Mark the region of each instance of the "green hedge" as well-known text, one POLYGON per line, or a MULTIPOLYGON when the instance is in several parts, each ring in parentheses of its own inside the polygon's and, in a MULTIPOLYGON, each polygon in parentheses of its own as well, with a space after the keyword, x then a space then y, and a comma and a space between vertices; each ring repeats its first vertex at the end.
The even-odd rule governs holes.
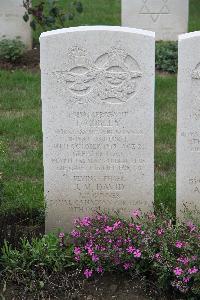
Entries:
POLYGON ((161 41, 156 43, 156 69, 160 71, 172 73, 176 73, 178 68, 178 43, 176 42, 165 42, 161 41))

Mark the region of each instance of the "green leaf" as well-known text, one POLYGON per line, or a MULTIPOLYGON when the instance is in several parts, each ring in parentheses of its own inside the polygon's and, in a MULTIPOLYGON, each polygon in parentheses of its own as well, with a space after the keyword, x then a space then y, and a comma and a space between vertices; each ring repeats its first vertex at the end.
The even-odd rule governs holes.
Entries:
POLYGON ((76 9, 78 13, 82 13, 83 11, 83 6, 81 2, 79 1, 77 1, 75 5, 76 7, 76 9))
POLYGON ((36 24, 35 20, 32 20, 30 23, 31 28, 35 31, 36 29, 36 24))
POLYGON ((41 281, 38 283, 40 284, 40 288, 43 288, 44 287, 44 283, 45 282, 41 281))
POLYGON ((23 17, 24 21, 27 22, 28 22, 29 18, 29 16, 27 12, 26 12, 23 17))

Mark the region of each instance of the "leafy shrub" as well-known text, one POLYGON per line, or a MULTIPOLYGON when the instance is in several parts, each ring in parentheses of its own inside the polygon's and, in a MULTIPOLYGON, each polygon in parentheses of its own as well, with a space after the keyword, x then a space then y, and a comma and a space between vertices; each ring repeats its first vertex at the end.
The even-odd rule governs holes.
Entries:
POLYGON ((41 0, 35 5, 33 5, 31 0, 23 0, 23 5, 26 10, 26 11, 23 17, 24 21, 27 22, 30 20, 30 15, 32 16, 32 20, 30 21, 30 25, 34 31, 35 30, 36 30, 38 26, 44 31, 61 28, 65 27, 65 22, 73 20, 77 11, 79 14, 83 12, 83 7, 81 2, 76 0, 72 2, 71 2, 69 6, 65 8, 62 7, 57 0, 51 0, 45 1, 41 0))
POLYGON ((19 250, 13 249, 6 241, 2 250, 2 256, 0 262, 3 270, 2 274, 4 281, 12 281, 25 286, 30 290, 39 289, 44 287, 45 281, 48 281, 48 278, 52 272, 64 272, 65 269, 74 265, 74 264, 71 258, 71 252, 70 248, 64 251, 60 246, 58 238, 54 234, 50 234, 37 239, 33 239, 31 243, 28 240, 24 239, 21 242, 21 246, 19 250))
POLYGON ((165 42, 161 41, 156 43, 156 69, 159 70, 171 73, 176 73, 178 68, 178 43, 176 42, 165 42))
POLYGON ((13 62, 15 62, 20 59, 23 55, 25 50, 25 46, 23 42, 18 38, 10 40, 11 39, 2 39, 0 42, 0 59, 4 61, 13 62))
POLYGON ((191 221, 184 224, 180 224, 174 225, 171 218, 166 219, 166 215, 161 215, 157 217, 153 214, 148 214, 142 217, 140 210, 133 211, 133 217, 129 222, 120 218, 104 215, 98 215, 93 218, 86 217, 75 221, 75 227, 71 234, 73 239, 74 249, 74 259, 82 266, 85 277, 89 278, 95 273, 102 273, 106 271, 118 270, 127 272, 136 272, 139 274, 148 274, 157 281, 162 289, 167 290, 173 287, 177 291, 186 295, 200 296, 200 234, 199 227, 194 225, 191 221))

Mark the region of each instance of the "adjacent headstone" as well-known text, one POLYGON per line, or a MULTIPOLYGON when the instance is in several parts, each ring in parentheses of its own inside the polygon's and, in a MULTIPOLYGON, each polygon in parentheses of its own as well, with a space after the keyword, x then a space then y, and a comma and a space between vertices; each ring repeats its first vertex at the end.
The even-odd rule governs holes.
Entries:
POLYGON ((40 37, 41 47, 42 96, 43 118, 44 168, 45 195, 47 206, 46 232, 57 227, 71 228, 73 218, 90 215, 95 211, 109 210, 111 212, 119 211, 122 215, 128 215, 135 208, 140 208, 144 211, 149 211, 153 209, 154 188, 154 90, 155 42, 154 33, 134 29, 102 26, 86 27, 88 26, 58 30, 44 33, 40 37))
POLYGON ((190 0, 122 0, 122 25, 125 26, 137 28, 141 28, 147 30, 151 30, 156 32, 156 40, 177 40, 179 34, 187 32, 188 28, 189 1, 190 0))
POLYGON ((23 0, 0 0, 0 40, 4 38, 11 39, 18 37, 22 40, 29 50, 32 46, 32 39, 31 28, 29 22, 26 23, 23 19, 23 16, 25 12, 25 10, 23 6, 23 0))
POLYGON ((178 112, 177 135, 177 212, 177 216, 182 217, 184 208, 187 207, 191 210, 200 210, 200 31, 179 36, 179 63, 178 86, 178 112))

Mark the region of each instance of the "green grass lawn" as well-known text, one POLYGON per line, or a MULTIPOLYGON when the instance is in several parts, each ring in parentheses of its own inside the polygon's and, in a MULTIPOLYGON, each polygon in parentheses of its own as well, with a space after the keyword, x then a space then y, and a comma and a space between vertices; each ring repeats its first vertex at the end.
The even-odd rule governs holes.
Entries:
MULTIPOLYGON (((43 176, 42 153, 41 109, 40 94, 40 74, 16 70, 18 71, 0 71, 0 134, 1 138, 0 143, 0 175, 2 183, 0 186, 0 212, 5 214, 21 212, 30 215, 35 211, 39 211, 44 207, 43 194, 43 176)), ((156 147, 155 156, 155 200, 156 204, 162 202, 166 204, 172 212, 175 212, 175 151, 176 129, 176 75, 166 76, 158 75, 156 79, 156 98, 155 111, 156 109, 155 130, 156 136, 155 143, 156 147)), ((82 0, 85 12, 67 25, 72 26, 88 24, 91 25, 97 24, 120 25, 120 0, 82 0)), ((190 21, 189 26, 190 30, 196 30, 200 29, 200 0, 190 0, 190 21)), ((35 39, 39 34, 39 30, 35 34, 35 39)))
MULTIPOLYGON (((83 5, 84 9, 82 14, 77 14, 74 19, 74 20, 66 22, 66 27, 85 25, 121 25, 121 0, 81 0, 83 5)), ((189 27, 189 31, 193 31, 200 30, 200 0, 190 0, 190 10, 189 27)), ((72 0, 59 0, 60 5, 63 7, 68 7, 72 0)), ((38 29, 34 34, 34 39, 37 44, 38 42, 38 38, 41 32, 41 29, 38 29)), ((33 5, 34 4, 38 3, 39 0, 32 0, 33 5)), ((131 0, 129 1, 135 1, 131 0)))
MULTIPOLYGON (((0 88, 1 92, 0 97, 1 106, 0 119, 1 136, 2 136, 0 148, 1 154, 1 168, 4 191, 4 199, 1 204, 1 212, 10 213, 14 211, 25 212, 32 214, 33 210, 42 208, 44 206, 43 199, 43 176, 42 153, 41 111, 40 94, 40 75, 36 73, 32 74, 24 71, 16 71, 12 72, 6 71, 0 71, 0 88)), ((176 76, 157 76, 156 85, 156 159, 155 168, 156 172, 155 181, 155 194, 156 203, 164 202, 173 211, 175 211, 175 144, 176 122, 176 76)))
POLYGON ((10 72, 2 71, 0 73, 0 129, 1 140, 0 149, 0 154, 1 176, 3 180, 4 196, 1 205, 1 212, 6 212, 18 209, 25 212, 43 206, 43 177, 42 154, 42 141, 40 105, 40 78, 39 74, 33 74, 21 71, 10 72))

